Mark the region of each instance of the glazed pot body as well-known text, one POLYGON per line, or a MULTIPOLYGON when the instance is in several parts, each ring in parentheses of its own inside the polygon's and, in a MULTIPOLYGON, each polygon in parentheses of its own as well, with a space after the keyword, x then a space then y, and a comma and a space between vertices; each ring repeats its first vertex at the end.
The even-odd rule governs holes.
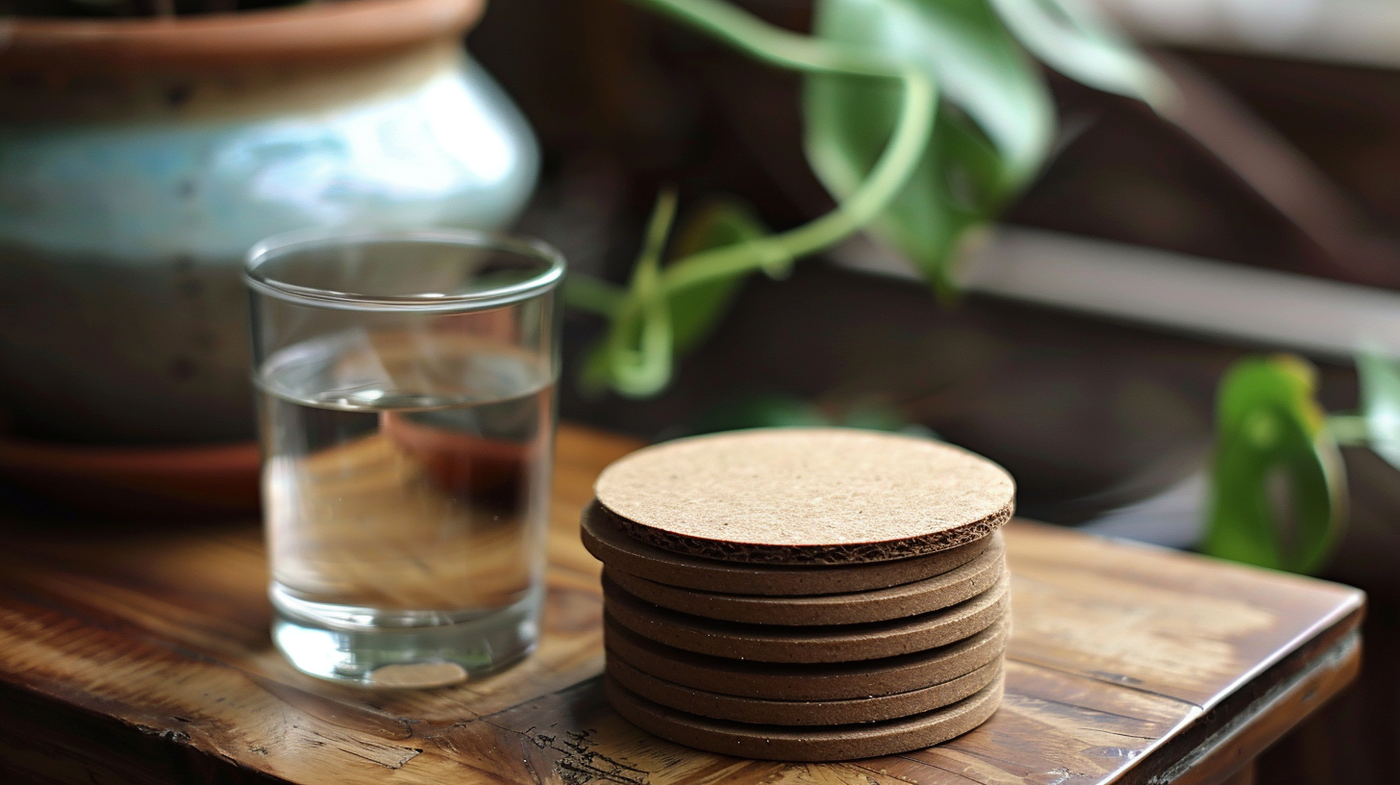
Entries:
POLYGON ((529 197, 538 167, 538 148, 523 118, 488 75, 466 55, 452 26, 431 36, 373 52, 310 62, 266 56, 247 62, 149 64, 137 69, 62 75, 52 83, 11 79, 0 131, 0 408, 25 435, 89 442, 161 443, 235 440, 253 434, 247 332, 247 298, 241 278, 242 258, 251 245, 270 234, 311 226, 414 228, 437 226, 499 228, 510 222, 529 197))

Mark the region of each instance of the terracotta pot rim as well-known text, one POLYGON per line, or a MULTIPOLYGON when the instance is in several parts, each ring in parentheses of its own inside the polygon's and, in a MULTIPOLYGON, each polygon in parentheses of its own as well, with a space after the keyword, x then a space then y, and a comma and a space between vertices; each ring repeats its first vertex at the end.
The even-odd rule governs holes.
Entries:
POLYGON ((0 23, 0 30, 8 34, 8 45, 0 53, 0 71, 39 66, 62 70, 85 70, 94 66, 125 68, 222 66, 347 59, 408 48, 428 41, 458 36, 476 24, 483 12, 487 0, 342 0, 289 7, 169 19, 145 17, 105 20, 38 18, 12 18, 0 23))
POLYGON ((0 474, 21 471, 43 474, 134 476, 176 476, 231 472, 255 473, 259 463, 259 447, 256 441, 202 444, 146 445, 137 446, 72 444, 5 437, 0 437, 0 474))

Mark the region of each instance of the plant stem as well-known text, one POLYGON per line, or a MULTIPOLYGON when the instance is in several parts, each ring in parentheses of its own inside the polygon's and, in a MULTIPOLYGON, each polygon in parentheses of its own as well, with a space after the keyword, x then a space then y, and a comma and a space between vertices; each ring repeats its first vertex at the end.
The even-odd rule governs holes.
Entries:
POLYGON ((901 74, 904 90, 901 111, 894 134, 869 176, 853 194, 833 211, 805 225, 770 237, 754 239, 744 244, 702 252, 680 260, 667 267, 662 276, 663 289, 669 292, 740 272, 766 267, 779 260, 788 260, 826 248, 857 231, 878 217, 901 190, 922 156, 932 129, 937 104, 932 82, 917 69, 910 67, 901 74))
POLYGON ((817 39, 778 28, 722 0, 632 0, 639 4, 649 6, 710 35, 757 59, 790 69, 836 73, 849 75, 898 78, 904 70, 903 64, 864 49, 817 39))
MULTIPOLYGON (((797 258, 824 249, 864 227, 880 215, 903 188, 922 157, 932 132, 937 106, 937 92, 931 78, 914 65, 895 62, 870 51, 807 37, 775 27, 720 0, 638 0, 713 36, 758 59, 794 70, 900 80, 903 90, 900 114, 888 144, 865 181, 832 212, 788 232, 696 253, 670 264, 644 287, 636 285, 607 307, 613 322, 607 342, 613 361, 615 387, 631 395, 647 395, 661 390, 670 374, 669 345, 662 346, 660 324, 636 324, 670 318, 665 305, 672 294, 689 287, 758 270, 780 270, 797 258), (636 338, 643 342, 639 349, 628 348, 636 338)), ((593 291, 587 294, 596 306, 612 296, 600 294, 603 287, 591 284, 593 291)), ((669 323, 665 335, 669 342, 669 323)))
POLYGON ((617 314, 625 297, 623 289, 607 281, 588 274, 570 271, 564 282, 565 295, 568 305, 605 317, 614 318, 617 314))
POLYGON ((656 202, 639 259, 634 270, 630 295, 620 304, 614 323, 614 329, 608 337, 611 373, 616 389, 626 394, 644 395, 663 387, 670 376, 672 339, 668 298, 660 290, 660 263, 676 211, 677 200, 675 190, 667 189, 661 193, 656 202), (639 348, 632 348, 632 334, 617 328, 636 324, 640 318, 639 348))

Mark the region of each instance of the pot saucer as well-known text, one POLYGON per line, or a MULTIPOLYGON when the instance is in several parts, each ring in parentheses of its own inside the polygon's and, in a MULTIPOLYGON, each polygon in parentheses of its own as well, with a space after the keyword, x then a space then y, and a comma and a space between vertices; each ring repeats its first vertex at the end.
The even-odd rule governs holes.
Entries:
POLYGON ((120 446, 77 445, 0 436, 0 483, 27 491, 71 509, 128 517, 205 517, 255 514, 258 509, 259 448, 256 442, 205 445, 120 446))

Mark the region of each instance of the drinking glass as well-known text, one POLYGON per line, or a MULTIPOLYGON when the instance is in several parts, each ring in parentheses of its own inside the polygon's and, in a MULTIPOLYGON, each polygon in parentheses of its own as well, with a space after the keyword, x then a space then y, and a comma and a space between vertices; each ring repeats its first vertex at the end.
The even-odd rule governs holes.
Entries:
POLYGON ((536 644, 541 603, 555 417, 559 322, 554 293, 565 269, 560 253, 537 241, 464 231, 354 233, 319 231, 279 235, 251 249, 245 275, 251 291, 254 371, 263 454, 262 488, 270 563, 274 643, 294 666, 314 676, 375 686, 416 687, 445 685, 493 673, 525 657, 536 644))

